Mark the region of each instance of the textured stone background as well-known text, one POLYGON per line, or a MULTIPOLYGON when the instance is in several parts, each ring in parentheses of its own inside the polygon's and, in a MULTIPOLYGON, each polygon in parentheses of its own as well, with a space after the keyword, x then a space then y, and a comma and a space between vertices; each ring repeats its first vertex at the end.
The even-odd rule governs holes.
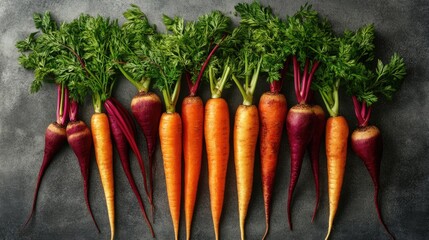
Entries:
MULTIPOLYGON (((59 21, 69 21, 82 12, 118 18, 123 21, 122 14, 131 3, 138 4, 154 23, 164 30, 160 25, 161 13, 185 16, 188 20, 216 8, 232 15, 236 0, 194 1, 190 0, 170 1, 163 0, 131 1, 62 1, 0 0, 0 218, 0 239, 109 239, 109 228, 104 197, 94 160, 91 167, 90 198, 95 216, 102 230, 101 235, 96 232, 84 204, 81 176, 75 156, 69 148, 64 148, 47 171, 41 187, 35 216, 25 231, 18 231, 28 214, 43 153, 43 135, 46 127, 55 117, 55 95, 53 86, 47 86, 37 94, 29 95, 29 86, 34 74, 20 67, 17 62, 18 54, 14 46, 15 42, 34 30, 32 13, 50 10, 59 21)), ((428 93, 429 39, 429 5, 427 1, 386 0, 382 1, 360 0, 356 1, 327 0, 323 1, 310 1, 319 12, 331 21, 336 31, 341 31, 345 28, 354 29, 365 23, 374 23, 377 31, 377 55, 386 61, 395 50, 405 58, 408 70, 408 75, 402 89, 391 102, 382 101, 374 107, 372 122, 378 125, 383 133, 385 149, 381 175, 381 202, 385 221, 398 239, 427 239, 429 235, 429 165, 427 158, 429 151, 429 128, 427 120, 429 116, 428 93)), ((326 235, 328 207, 325 157, 321 158, 322 199, 315 223, 310 223, 314 202, 314 190, 309 163, 305 161, 294 197, 293 212, 294 231, 288 231, 285 205, 289 180, 289 155, 288 146, 284 136, 274 192, 270 239, 321 239, 326 235)), ((371 180, 362 163, 353 153, 349 151, 342 195, 331 239, 388 239, 377 219, 373 203, 373 190, 371 180)), ((136 201, 115 155, 116 218, 116 239, 145 239, 150 237, 136 201)), ((156 154, 156 165, 157 171, 155 185, 156 213, 154 227, 158 239, 173 239, 173 231, 167 203, 161 154, 158 147, 156 154)), ((206 156, 204 157, 192 233, 193 239, 214 239, 209 203, 206 156)), ((239 239, 239 234, 234 167, 231 152, 221 229, 221 239, 239 239)), ((260 165, 256 160, 253 193, 246 225, 247 239, 258 239, 262 237, 265 226, 259 169, 260 165)), ((304 1, 278 1, 269 2, 275 12, 283 16, 294 13, 304 1)), ((121 79, 115 92, 116 97, 127 106, 135 92, 134 86, 121 79)), ((350 98, 343 93, 341 97, 341 112, 346 116, 352 129, 356 124, 350 98)), ((225 90, 224 96, 228 99, 232 116, 241 100, 238 89, 225 90)), ((295 104, 292 83, 288 81, 283 88, 290 105, 295 104)), ((88 122, 93 107, 89 103, 82 108, 81 118, 88 122)), ((143 183, 136 162, 132 161, 136 179, 141 189, 143 183)), ((264 81, 260 81, 255 100, 268 88, 264 81)), ((207 85, 203 85, 201 90, 204 101, 209 97, 207 85)), ((184 217, 181 218, 180 238, 185 239, 184 217)), ((183 88, 182 98, 188 90, 183 88)), ((140 133, 139 142, 144 143, 140 133)))

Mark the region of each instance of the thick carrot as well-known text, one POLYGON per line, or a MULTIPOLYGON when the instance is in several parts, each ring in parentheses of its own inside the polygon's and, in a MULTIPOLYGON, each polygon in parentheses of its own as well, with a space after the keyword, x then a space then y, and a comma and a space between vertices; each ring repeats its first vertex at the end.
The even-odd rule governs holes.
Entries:
POLYGON ((229 146, 230 126, 229 111, 227 103, 224 98, 211 98, 206 103, 204 121, 204 133, 206 145, 208 165, 208 176, 210 195, 210 201, 213 224, 214 226, 215 238, 219 240, 219 223, 222 211, 224 199, 225 184, 229 154, 230 146, 229 146))
POLYGON ((269 228, 270 212, 271 201, 275 175, 277 166, 279 148, 287 110, 287 105, 285 96, 279 93, 267 92, 262 95, 259 102, 259 113, 261 126, 260 129, 260 155, 261 167, 262 187, 265 211, 266 229, 263 239, 267 236, 269 228))
POLYGON ((320 194, 319 171, 319 167, 320 149, 323 136, 325 129, 325 122, 326 124, 325 114, 321 106, 317 105, 312 105, 311 107, 315 115, 314 122, 314 129, 312 138, 308 148, 309 150, 309 158, 311 162, 311 166, 315 184, 316 202, 313 214, 312 221, 314 221, 319 206, 320 198, 320 194))
POLYGON ((343 116, 329 117, 326 123, 326 138, 325 138, 327 162, 328 180, 329 209, 329 223, 327 235, 325 239, 328 239, 331 231, 335 215, 338 207, 345 169, 347 150, 347 145, 349 130, 347 122, 343 116))
POLYGON ((161 117, 159 129, 160 142, 163 159, 166 183, 167 196, 168 198, 170 211, 174 228, 175 238, 177 240, 178 238, 178 234, 180 217, 181 195, 181 165, 182 143, 182 123, 180 115, 176 112, 172 113, 163 113, 161 117))
POLYGON ((287 208, 287 212, 289 224, 290 229, 292 230, 291 210, 291 204, 295 187, 296 186, 301 169, 304 155, 306 149, 310 142, 313 135, 315 115, 310 105, 304 104, 298 104, 291 108, 288 113, 286 119, 286 128, 289 142, 291 159, 290 180, 288 192, 287 208))
POLYGON ((237 187, 239 214, 241 237, 242 240, 245 238, 244 229, 248 206, 251 198, 253 183, 254 161, 257 140, 259 129, 259 121, 258 110, 255 105, 240 105, 236 111, 234 127, 234 159, 236 171, 237 187))
POLYGON ((149 199, 152 205, 152 218, 153 216, 153 176, 154 172, 153 163, 153 157, 156 147, 158 135, 159 123, 162 111, 162 104, 160 98, 155 93, 147 92, 140 92, 131 100, 131 109, 134 117, 142 130, 146 140, 149 162, 149 184, 150 186, 149 199))
POLYGON ((362 160, 366 167, 372 179, 374 187, 374 202, 379 220, 386 231, 393 240, 394 238, 393 234, 389 230, 382 217, 379 205, 379 201, 380 177, 380 168, 382 156, 383 148, 382 138, 380 130, 376 126, 368 125, 369 126, 360 127, 353 131, 351 138, 351 147, 358 157, 362 160))
POLYGON ((114 179, 113 168, 112 147, 112 143, 110 135, 110 130, 108 118, 106 114, 102 113, 94 113, 91 118, 91 128, 93 139, 94 144, 96 161, 98 166, 101 180, 106 200, 108 214, 109 218, 111 233, 111 239, 114 239, 115 220, 114 197, 114 179))
POLYGON ((190 232, 196 198, 201 167, 201 166, 203 135, 204 113, 204 106, 200 97, 196 96, 189 96, 183 99, 182 106, 183 138, 184 166, 184 195, 185 205, 186 233, 187 239, 190 239, 190 232))

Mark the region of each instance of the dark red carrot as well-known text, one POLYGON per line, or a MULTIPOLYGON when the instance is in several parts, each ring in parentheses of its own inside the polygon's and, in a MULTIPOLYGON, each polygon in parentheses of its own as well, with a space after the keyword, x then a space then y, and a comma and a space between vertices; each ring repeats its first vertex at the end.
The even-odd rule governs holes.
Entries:
POLYGON ((141 210, 145 220, 151 232, 153 238, 155 237, 153 229, 151 224, 149 220, 139 191, 137 187, 134 179, 132 174, 129 162, 129 149, 130 145, 129 142, 130 134, 133 139, 135 134, 135 132, 129 121, 130 117, 127 116, 128 112, 123 112, 124 109, 118 109, 122 107, 118 107, 119 103, 111 98, 111 99, 106 100, 105 105, 106 111, 108 116, 112 134, 115 143, 120 159, 122 167, 125 173, 129 183, 138 201, 141 210))
POLYGON ((380 222, 390 237, 394 239, 393 234, 389 230, 382 217, 379 204, 380 174, 380 170, 383 148, 382 138, 380 130, 375 126, 368 124, 372 108, 367 106, 364 100, 361 105, 355 96, 353 96, 354 107, 356 116, 358 120, 359 126, 351 135, 351 146, 356 155, 362 160, 368 171, 372 179, 374 187, 374 202, 378 217, 380 222))
POLYGON ((30 214, 25 222, 24 227, 28 224, 32 217, 34 213, 36 205, 40 184, 46 170, 56 154, 67 141, 66 133, 65 124, 67 120, 68 112, 68 91, 64 86, 58 85, 57 90, 57 118, 56 122, 51 123, 47 128, 45 134, 45 140, 44 155, 42 163, 37 179, 36 188, 34 194, 33 201, 30 214))
POLYGON ((154 93, 145 91, 141 91, 133 98, 131 104, 131 108, 133 115, 144 134, 146 141, 149 163, 149 185, 150 189, 149 194, 149 199, 151 203, 152 207, 152 217, 153 215, 153 177, 155 169, 153 167, 153 157, 156 147, 158 135, 159 123, 162 111, 162 104, 160 98, 154 93))
POLYGON ((313 111, 310 105, 304 104, 298 104, 291 108, 288 113, 286 120, 286 126, 289 143, 290 147, 291 163, 291 171, 290 180, 288 192, 287 211, 290 229, 292 229, 291 212, 291 203, 294 191, 300 172, 306 148, 312 139, 314 127, 314 122, 315 116, 313 111))
POLYGON ((321 143, 322 141, 325 128, 326 119, 325 118, 325 114, 321 106, 317 105, 312 105, 311 107, 315 115, 314 122, 314 126, 313 135, 310 142, 308 149, 309 149, 309 154, 313 176, 314 177, 316 197, 316 202, 313 214, 312 221, 314 221, 319 205, 320 199, 319 168, 319 163, 321 143))
POLYGON ((72 100, 70 108, 70 121, 67 125, 66 131, 68 144, 69 144, 76 156, 79 164, 83 180, 84 192, 84 196, 87 208, 94 223, 99 233, 100 231, 98 225, 93 215, 89 201, 88 193, 89 175, 91 154, 92 146, 93 146, 92 137, 90 130, 86 124, 83 121, 77 120, 78 103, 72 100))

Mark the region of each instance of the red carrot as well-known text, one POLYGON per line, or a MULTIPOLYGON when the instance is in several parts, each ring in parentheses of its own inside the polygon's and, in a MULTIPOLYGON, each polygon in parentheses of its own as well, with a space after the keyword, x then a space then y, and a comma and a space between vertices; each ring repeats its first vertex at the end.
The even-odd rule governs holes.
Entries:
MULTIPOLYGON (((105 106, 109 119, 112 135, 116 145, 123 169, 125 173, 129 183, 137 199, 141 210, 145 220, 151 232, 153 238, 155 237, 153 229, 151 224, 147 216, 143 201, 137 187, 131 172, 129 161, 129 154, 128 154, 130 145, 129 142, 129 138, 134 139, 135 135, 135 129, 132 124, 131 119, 128 112, 126 112, 118 102, 112 98, 105 101, 105 106)), ((131 145, 136 145, 134 141, 131 145)))
POLYGON ((36 188, 34 194, 33 201, 30 214, 25 222, 24 227, 28 224, 32 217, 34 213, 36 205, 40 184, 46 170, 53 159, 55 155, 62 147, 67 141, 66 133, 65 124, 67 120, 68 110, 68 94, 67 90, 64 86, 58 85, 57 90, 58 97, 57 98, 57 118, 56 122, 50 124, 47 128, 45 134, 45 140, 44 155, 42 163, 37 179, 36 188))
POLYGON ((294 74, 294 85, 296 97, 298 104, 296 107, 292 107, 288 114, 287 120, 287 129, 290 146, 291 162, 291 169, 287 209, 288 213, 289 226, 292 231, 291 210, 291 204, 293 196, 293 192, 299 176, 305 151, 313 136, 315 120, 316 119, 311 106, 307 105, 309 98, 310 87, 312 86, 314 75, 319 66, 330 53, 331 47, 332 30, 329 23, 319 18, 317 11, 313 10, 311 5, 305 4, 299 11, 289 18, 287 22, 286 37, 288 44, 287 48, 291 51, 294 74))
POLYGON ((314 128, 313 135, 310 142, 308 149, 309 149, 309 154, 311 165, 313 175, 315 184, 316 202, 313 214, 312 221, 314 221, 319 205, 320 199, 320 195, 319 170, 319 166, 320 150, 324 132, 325 130, 325 122, 326 124, 325 114, 321 106, 317 105, 312 105, 311 107, 315 115, 314 122, 314 128))
POLYGON ((68 143, 77 157, 83 180, 84 194, 85 202, 91 217, 99 233, 100 231, 98 225, 93 215, 89 201, 88 193, 89 175, 91 155, 92 145, 93 147, 92 136, 90 130, 86 124, 83 121, 77 120, 78 103, 72 100, 70 108, 70 121, 67 125, 66 131, 67 135, 67 139, 68 143))

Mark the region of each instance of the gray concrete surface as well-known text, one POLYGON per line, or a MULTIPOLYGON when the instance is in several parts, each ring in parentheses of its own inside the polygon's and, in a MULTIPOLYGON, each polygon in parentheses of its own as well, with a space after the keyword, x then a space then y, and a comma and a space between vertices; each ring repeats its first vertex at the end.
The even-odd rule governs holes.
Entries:
MULTIPOLYGON (((121 14, 132 3, 138 4, 155 24, 160 25, 161 14, 182 15, 190 19, 216 8, 232 15, 236 0, 195 1, 191 0, 105 1, 63 1, 0 0, 0 232, 0 239, 109 239, 109 228, 104 197, 94 160, 91 165, 90 198, 95 216, 102 230, 100 234, 96 232, 84 204, 81 177, 77 162, 70 148, 65 148, 58 154, 46 173, 41 187, 35 216, 26 229, 19 231, 30 210, 36 178, 43 155, 43 137, 46 126, 55 119, 55 97, 53 86, 48 86, 36 94, 29 94, 29 86, 34 74, 20 67, 17 62, 18 53, 14 46, 15 42, 34 30, 31 14, 48 10, 60 21, 69 21, 83 12, 123 19, 121 14)), ((374 23, 377 31, 377 55, 386 60, 395 50, 405 58, 409 74, 402 88, 392 102, 382 101, 374 107, 372 122, 379 126, 384 136, 384 155, 381 174, 381 195, 382 211, 387 224, 398 239, 429 239, 429 165, 427 158, 429 151, 429 108, 428 99, 429 93, 428 72, 429 60, 429 1, 386 0, 382 1, 361 0, 355 1, 328 0, 324 1, 310 1, 319 12, 331 21, 337 32, 345 28, 354 29, 365 23, 374 23)), ((285 134, 284 136, 274 191, 273 206, 269 239, 323 239, 327 230, 328 204, 326 181, 326 165, 323 151, 321 162, 321 178, 322 196, 319 211, 315 221, 310 223, 314 202, 313 178, 306 158, 294 197, 293 210, 294 231, 288 230, 285 204, 289 179, 289 153, 285 134)), ((361 161, 349 150, 343 191, 331 239, 388 239, 377 219, 373 203, 373 190, 371 180, 361 161)), ((116 239, 149 239, 150 235, 139 210, 138 205, 115 154, 116 220, 116 239)), ((156 169, 155 190, 156 210, 154 228, 158 239, 173 239, 173 231, 167 203, 161 154, 158 146, 156 154, 156 169)), ((192 232, 192 239, 214 239, 209 203, 206 156, 204 155, 201 176, 192 232)), ((234 166, 231 151, 221 228, 221 239, 239 239, 239 235, 234 166)), ((246 225, 247 239, 261 239, 265 228, 259 164, 257 160, 255 165, 254 188, 246 225)), ((281 17, 294 12, 306 1, 278 1, 268 2, 281 17)), ((114 93, 126 107, 135 93, 133 86, 122 79, 114 93)), ((347 118, 352 129, 356 124, 351 100, 342 92, 340 110, 347 118)), ((241 100, 238 89, 225 90, 232 116, 241 100)), ((295 103, 291 81, 283 86, 290 106, 295 103)), ((81 117, 88 123, 92 108, 88 102, 82 109, 81 117)), ((136 162, 133 158, 132 165, 135 177, 141 190, 142 182, 136 162)), ((267 87, 266 83, 260 80, 256 100, 267 87)), ((207 85, 203 85, 201 90, 204 101, 209 97, 207 85)), ((185 239, 184 218, 182 213, 180 239, 185 239)), ((143 138, 140 133, 139 142, 143 145, 143 138)), ((183 88, 182 97, 187 93, 183 88)))

